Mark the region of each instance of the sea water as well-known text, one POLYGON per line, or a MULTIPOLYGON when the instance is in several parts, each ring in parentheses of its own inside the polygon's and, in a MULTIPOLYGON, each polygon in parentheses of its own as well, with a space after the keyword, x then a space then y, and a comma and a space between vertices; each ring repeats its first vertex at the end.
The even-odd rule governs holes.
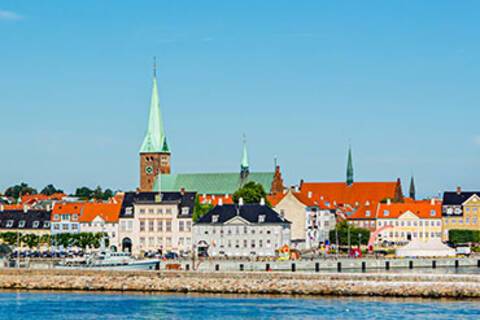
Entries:
POLYGON ((80 293, 20 292, 1 292, 0 297, 0 319, 79 319, 83 320, 96 319, 199 319, 203 320, 214 319, 383 319, 480 319, 480 302, 476 300, 444 300, 410 299, 358 298, 323 297, 248 296, 220 295, 199 296, 195 295, 148 295, 144 294, 80 293))

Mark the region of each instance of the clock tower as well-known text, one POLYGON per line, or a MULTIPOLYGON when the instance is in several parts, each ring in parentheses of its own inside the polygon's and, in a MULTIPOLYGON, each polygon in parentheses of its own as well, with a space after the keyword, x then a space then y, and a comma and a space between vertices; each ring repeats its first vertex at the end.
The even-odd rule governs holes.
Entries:
POLYGON ((154 191, 154 186, 157 176, 161 174, 170 174, 171 170, 170 165, 170 161, 171 153, 167 141, 163 124, 159 101, 156 74, 156 67, 154 62, 153 86, 150 106, 150 110, 147 131, 140 150, 140 191, 145 192, 149 192, 154 191))

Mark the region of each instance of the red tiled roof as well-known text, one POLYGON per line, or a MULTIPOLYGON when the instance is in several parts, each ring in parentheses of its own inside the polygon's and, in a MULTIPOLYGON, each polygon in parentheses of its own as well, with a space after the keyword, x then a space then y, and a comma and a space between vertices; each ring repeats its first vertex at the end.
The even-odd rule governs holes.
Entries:
POLYGON ((377 210, 378 204, 377 202, 368 202, 359 206, 358 208, 354 209, 350 215, 347 215, 347 219, 350 220, 362 220, 375 219, 377 210))
POLYGON ((120 201, 116 203, 86 203, 84 207, 83 211, 79 218, 80 222, 88 223, 93 221, 98 215, 106 222, 113 223, 118 222, 122 204, 120 201))
POLYGON ((425 219, 437 219, 441 218, 442 214, 441 206, 441 202, 435 200, 433 205, 430 200, 426 201, 422 200, 408 203, 402 203, 380 204, 378 209, 377 218, 386 219, 395 219, 399 217, 406 212, 409 211, 411 212, 420 218, 425 219), (386 210, 388 211, 388 215, 384 215, 386 210), (432 210, 436 211, 432 217, 432 210))
POLYGON ((314 206, 318 207, 322 209, 332 209, 333 205, 319 198, 314 198, 313 194, 309 194, 304 192, 296 192, 291 190, 286 193, 280 193, 273 195, 266 196, 271 205, 274 207, 280 203, 289 192, 290 192, 302 203, 306 206, 310 207, 314 207, 314 206))
POLYGON ((312 192, 314 198, 318 198, 338 204, 349 204, 353 206, 356 206, 366 202, 378 202, 386 198, 395 199, 397 192, 397 188, 399 188, 399 181, 395 182, 355 182, 351 185, 341 182, 302 183, 301 188, 301 193, 312 192))

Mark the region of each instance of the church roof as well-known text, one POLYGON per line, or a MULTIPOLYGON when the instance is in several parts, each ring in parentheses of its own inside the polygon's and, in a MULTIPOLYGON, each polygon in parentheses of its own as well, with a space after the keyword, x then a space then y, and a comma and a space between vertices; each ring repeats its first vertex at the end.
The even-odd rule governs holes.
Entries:
POLYGON ((194 191, 200 194, 232 194, 240 188, 245 183, 253 181, 262 185, 266 193, 270 193, 272 184, 274 177, 274 172, 250 172, 245 179, 241 179, 240 174, 236 172, 234 173, 203 173, 183 174, 161 175, 161 182, 156 184, 160 186, 161 191, 178 191, 183 188, 188 191, 194 191))
POLYGON ((153 79, 153 84, 151 100, 149 117, 147 131, 139 153, 157 153, 162 152, 169 153, 170 151, 167 142, 164 128, 163 121, 160 109, 156 75, 153 79))

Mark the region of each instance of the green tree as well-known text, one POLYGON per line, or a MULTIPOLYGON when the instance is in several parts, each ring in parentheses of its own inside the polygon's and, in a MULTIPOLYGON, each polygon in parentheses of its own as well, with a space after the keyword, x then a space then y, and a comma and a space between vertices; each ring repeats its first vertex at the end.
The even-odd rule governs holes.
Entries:
POLYGON ((370 232, 368 229, 360 228, 353 226, 349 225, 346 221, 342 221, 337 224, 335 229, 330 231, 329 238, 332 244, 336 244, 336 236, 338 231, 339 245, 348 245, 348 235, 350 232, 350 241, 351 245, 357 246, 361 238, 361 244, 367 245, 370 237, 370 232))
POLYGON ((93 195, 93 190, 87 187, 81 187, 76 189, 74 196, 78 197, 82 199, 91 199, 93 195))
POLYGON ((17 233, 15 232, 5 232, 0 234, 0 238, 1 238, 3 242, 9 245, 16 245, 17 241, 17 233))
POLYGON ((30 194, 37 194, 37 190, 31 187, 27 184, 22 182, 22 183, 18 185, 12 186, 6 189, 5 194, 6 196, 11 197, 17 199, 23 195, 30 194))
POLYGON ((63 193, 63 190, 55 188, 56 187, 52 184, 49 184, 43 188, 40 193, 46 195, 50 196, 56 193, 63 193))
POLYGON ((455 244, 473 243, 477 243, 480 242, 480 231, 476 230, 451 229, 453 230, 449 230, 449 242, 455 244))
POLYGON ((247 183, 239 189, 233 194, 233 202, 238 203, 240 198, 242 198, 245 204, 261 203, 260 202, 262 198, 266 201, 266 197, 267 195, 262 185, 253 181, 247 183))
POLYGON ((192 213, 192 218, 193 222, 195 222, 207 213, 213 208, 213 205, 206 203, 204 204, 200 203, 199 196, 197 195, 195 199, 195 204, 193 214, 192 213))
POLYGON ((21 238, 21 242, 27 245, 29 249, 37 247, 39 244, 40 237, 34 234, 23 234, 21 238))

